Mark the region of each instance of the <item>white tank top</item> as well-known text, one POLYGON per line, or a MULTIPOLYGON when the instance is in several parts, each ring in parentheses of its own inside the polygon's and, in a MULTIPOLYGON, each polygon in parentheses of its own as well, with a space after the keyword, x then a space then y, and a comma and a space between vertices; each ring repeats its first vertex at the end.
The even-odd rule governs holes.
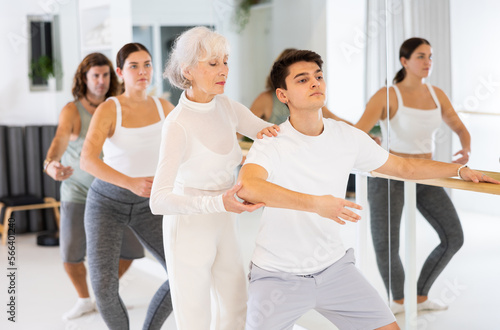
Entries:
MULTIPOLYGON (((389 149, 395 152, 410 154, 417 154, 432 153, 435 146, 434 135, 441 125, 442 119, 441 107, 438 99, 432 86, 427 83, 426 85, 429 90, 432 97, 438 108, 427 110, 412 108, 405 106, 400 92, 396 85, 392 86, 396 92, 398 103, 398 109, 395 115, 390 119, 389 136, 389 149)), ((383 144, 387 139, 387 118, 380 121, 383 144)))
POLYGON ((116 111, 117 115, 115 128, 113 136, 106 139, 103 146, 103 161, 112 168, 130 177, 141 177, 154 176, 158 162, 162 128, 165 117, 161 103, 157 97, 152 97, 155 103, 160 117, 160 121, 147 126, 134 128, 127 128, 122 126, 122 111, 120 103, 116 97, 109 97, 116 103, 116 111))

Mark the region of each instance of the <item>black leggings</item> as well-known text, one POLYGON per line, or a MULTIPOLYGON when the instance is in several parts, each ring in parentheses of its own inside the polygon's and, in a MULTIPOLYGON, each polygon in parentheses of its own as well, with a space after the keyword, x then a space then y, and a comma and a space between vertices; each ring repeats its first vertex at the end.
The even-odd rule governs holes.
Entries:
MULTIPOLYGON (((425 185, 417 184, 417 208, 429 223, 436 231, 441 241, 428 257, 423 266, 417 284, 417 295, 427 296, 432 285, 456 252, 460 249, 464 241, 462 227, 456 211, 449 197, 443 188, 425 185)), ((389 290, 389 263, 388 224, 388 183, 386 179, 376 178, 368 178, 368 198, 370 206, 371 229, 378 267, 388 292, 389 290)), ((391 279, 391 289, 394 300, 404 299, 404 269, 399 254, 399 241, 402 210, 404 205, 404 182, 391 180, 390 191, 391 206, 390 211, 391 251, 391 265, 390 269, 391 279)))

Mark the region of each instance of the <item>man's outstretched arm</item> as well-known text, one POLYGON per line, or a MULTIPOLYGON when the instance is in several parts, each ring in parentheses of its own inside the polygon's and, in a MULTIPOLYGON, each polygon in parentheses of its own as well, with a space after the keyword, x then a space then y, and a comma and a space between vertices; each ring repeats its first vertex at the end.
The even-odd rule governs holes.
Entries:
MULTIPOLYGON (((458 170, 462 165, 460 164, 440 162, 426 159, 404 158, 390 154, 388 160, 379 168, 374 171, 376 172, 411 180, 428 179, 453 177, 458 175, 458 170)), ((460 171, 460 178, 466 181, 471 181, 476 183, 481 182, 486 182, 499 184, 500 182, 484 174, 479 171, 473 170, 467 167, 463 167, 460 171)))
POLYGON ((361 209, 361 206, 349 201, 329 195, 317 196, 293 191, 267 181, 268 173, 262 166, 254 164, 245 164, 240 171, 238 181, 241 185, 241 189, 237 193, 238 197, 246 201, 254 204, 262 202, 268 207, 283 208, 316 213, 323 217, 331 219, 341 224, 346 224, 343 220, 355 222, 360 219, 360 216, 345 207, 357 209, 361 209))

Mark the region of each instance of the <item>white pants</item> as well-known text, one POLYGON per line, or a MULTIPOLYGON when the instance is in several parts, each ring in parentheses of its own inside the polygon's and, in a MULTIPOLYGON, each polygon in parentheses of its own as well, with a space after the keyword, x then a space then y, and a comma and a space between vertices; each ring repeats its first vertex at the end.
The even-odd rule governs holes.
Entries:
POLYGON ((163 234, 165 254, 171 289, 172 301, 178 330, 226 330, 244 329, 246 313, 247 288, 235 223, 235 215, 230 213, 219 213, 213 214, 176 216, 168 215, 163 217, 163 234))

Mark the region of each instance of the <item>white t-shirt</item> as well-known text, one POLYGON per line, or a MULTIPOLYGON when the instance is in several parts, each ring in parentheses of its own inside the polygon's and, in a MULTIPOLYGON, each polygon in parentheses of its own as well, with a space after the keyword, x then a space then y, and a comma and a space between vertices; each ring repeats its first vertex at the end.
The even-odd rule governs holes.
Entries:
POLYGON ((179 103, 166 119, 163 127, 158 166, 154 180, 150 200, 151 211, 155 214, 200 214, 226 212, 222 199, 222 194, 234 185, 235 168, 241 163, 242 155, 236 136, 237 132, 254 139, 259 131, 272 125, 257 117, 245 106, 228 98, 224 95, 217 95, 210 103, 198 103, 188 100, 184 92, 181 96, 179 103))
MULTIPOLYGON (((324 131, 318 136, 306 136, 294 129, 288 120, 280 125, 281 130, 278 136, 255 141, 247 157, 245 164, 253 163, 261 166, 268 171, 268 181, 294 191, 315 195, 330 195, 344 199, 349 175, 353 168, 363 171, 371 171, 383 165, 388 160, 388 152, 379 146, 365 133, 347 124, 330 119, 324 119, 324 131)), ((341 258, 346 253, 339 233, 340 225, 336 222, 313 213, 279 208, 265 207, 262 214, 261 223, 252 260, 257 266, 270 271, 278 271, 300 275, 313 274, 326 268, 341 258)))

